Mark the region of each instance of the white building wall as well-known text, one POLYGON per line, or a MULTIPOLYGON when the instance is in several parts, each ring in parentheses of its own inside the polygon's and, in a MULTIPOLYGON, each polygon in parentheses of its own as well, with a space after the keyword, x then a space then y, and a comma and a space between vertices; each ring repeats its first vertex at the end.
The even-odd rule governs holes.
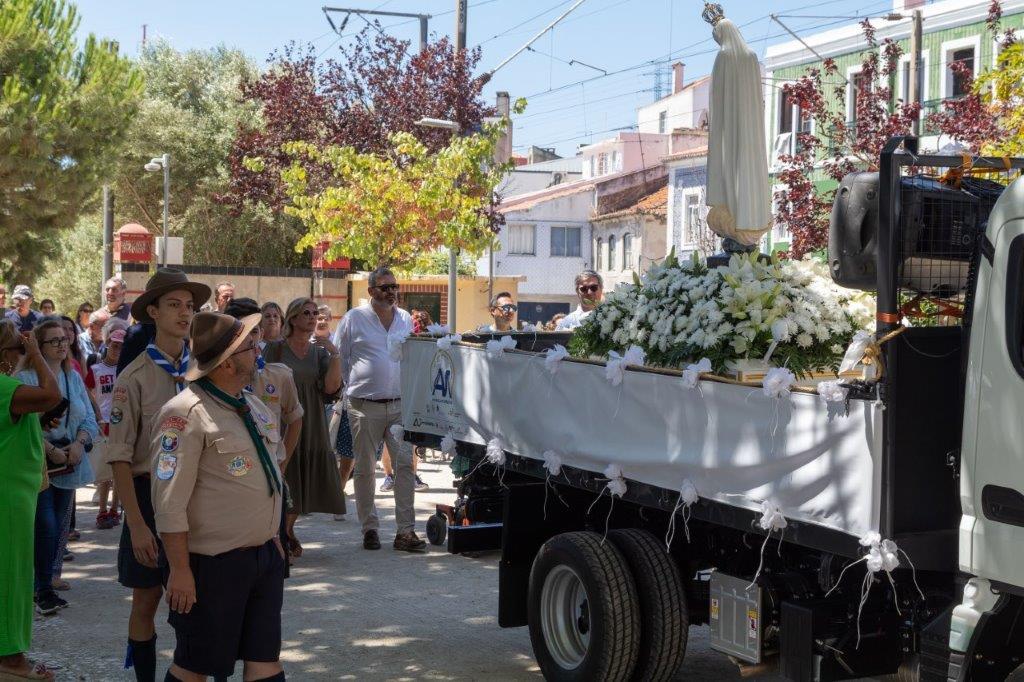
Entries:
MULTIPOLYGON (((518 293, 521 300, 575 302, 574 279, 579 272, 592 266, 590 215, 594 205, 594 190, 590 189, 575 194, 550 200, 526 209, 508 211, 505 215, 506 224, 497 237, 502 247, 494 253, 495 276, 516 275, 525 276, 526 280, 520 283, 518 293), (551 256, 551 228, 560 226, 580 228, 580 257, 551 256), (509 229, 512 225, 532 225, 534 229, 534 256, 508 254, 509 229)), ((477 262, 478 274, 488 275, 489 259, 485 256, 477 262)))
POLYGON ((702 79, 674 94, 663 98, 651 104, 638 108, 638 132, 643 133, 668 133, 677 128, 700 128, 706 125, 710 91, 710 79, 702 79), (662 113, 664 113, 665 129, 660 130, 662 113))

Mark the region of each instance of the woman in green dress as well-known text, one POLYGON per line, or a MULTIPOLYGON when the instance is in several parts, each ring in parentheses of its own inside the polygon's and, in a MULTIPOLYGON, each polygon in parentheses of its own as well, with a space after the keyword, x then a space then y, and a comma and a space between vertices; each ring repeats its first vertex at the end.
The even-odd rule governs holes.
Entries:
POLYGON ((0 535, 4 543, 4 551, 0 553, 0 641, 0 674, 6 679, 53 680, 53 672, 27 658, 24 653, 30 649, 33 616, 34 532, 36 500, 43 481, 44 463, 41 425, 37 415, 55 407, 62 400, 58 383, 42 357, 37 342, 31 334, 21 336, 12 322, 4 320, 0 322, 0 535), (40 386, 25 386, 9 376, 23 365, 37 371, 40 386))
POLYGON ((335 400, 342 384, 340 354, 327 337, 313 336, 317 321, 318 305, 311 298, 298 298, 289 303, 285 316, 282 340, 268 343, 262 353, 267 362, 280 362, 291 368, 304 414, 299 442, 285 472, 291 504, 286 518, 290 553, 296 557, 301 556, 302 548, 294 533, 294 525, 298 515, 316 512, 335 514, 345 514, 345 499, 341 489, 328 428, 326 404, 335 400))

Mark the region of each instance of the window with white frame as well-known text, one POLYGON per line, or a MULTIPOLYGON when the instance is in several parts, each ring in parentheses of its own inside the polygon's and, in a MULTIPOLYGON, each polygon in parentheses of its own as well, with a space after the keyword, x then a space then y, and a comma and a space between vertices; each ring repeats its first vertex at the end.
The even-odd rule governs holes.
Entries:
POLYGON ((950 55, 949 66, 951 78, 951 87, 950 96, 956 98, 970 94, 972 81, 975 71, 975 51, 973 46, 952 51, 950 55))
POLYGON ((606 271, 613 271, 614 269, 616 254, 616 239, 614 235, 609 235, 608 240, 608 248, 606 266, 606 271))
MULTIPOLYGON (((911 103, 910 89, 911 81, 910 73, 911 59, 909 55, 901 57, 898 80, 898 98, 905 103, 911 103)), ((923 104, 928 98, 928 58, 927 51, 923 51, 917 70, 917 91, 918 95, 917 102, 923 104)))
POLYGON ((685 232, 684 243, 692 246, 699 242, 703 228, 703 222, 700 207, 700 197, 696 194, 690 194, 685 197, 685 232))
POLYGON ((600 265, 603 252, 603 238, 597 238, 594 243, 594 251, 592 263, 594 269, 600 269, 600 265))
POLYGON ((871 92, 873 85, 869 76, 859 71, 850 73, 848 77, 849 83, 847 87, 847 120, 853 129, 856 125, 858 104, 865 95, 871 92))
POLYGON ((579 227, 573 227, 553 226, 551 229, 550 252, 550 256, 563 257, 580 257, 581 253, 581 231, 579 227))
POLYGON ((778 130, 772 149, 773 159, 777 160, 779 156, 796 154, 799 149, 799 133, 813 133, 813 125, 810 113, 802 109, 791 95, 783 88, 779 88, 777 116, 778 130))
POLYGON ((622 270, 628 270, 633 269, 632 238, 632 234, 627 233, 622 236, 622 270))
POLYGON ((668 113, 666 109, 658 113, 658 134, 665 134, 667 131, 667 123, 668 113))
POLYGON ((589 177, 595 177, 595 162, 596 161, 594 156, 589 156, 588 161, 589 177))
POLYGON ((508 229, 508 253, 511 255, 528 255, 532 256, 536 254, 535 239, 535 226, 531 224, 511 224, 508 229))
POLYGON ((981 36, 977 35, 943 42, 940 51, 941 61, 937 70, 942 76, 940 83, 940 95, 941 99, 959 98, 970 94, 971 82, 978 72, 980 56, 981 36))

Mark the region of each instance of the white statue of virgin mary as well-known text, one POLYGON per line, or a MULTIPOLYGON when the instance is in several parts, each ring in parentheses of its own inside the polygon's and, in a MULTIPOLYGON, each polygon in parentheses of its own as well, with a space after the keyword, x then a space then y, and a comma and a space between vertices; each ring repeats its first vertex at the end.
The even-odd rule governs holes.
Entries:
MULTIPOLYGON (((747 45, 735 24, 724 17, 720 5, 706 4, 703 17, 713 25, 713 37, 721 47, 714 63, 712 75, 709 114, 710 136, 708 157, 706 202, 711 208, 707 218, 709 227, 721 237, 734 240, 743 247, 753 247, 770 227, 772 220, 764 123, 764 109, 761 68, 757 56, 747 45)), ((730 249, 726 241, 726 251, 737 250, 744 251, 750 248, 730 249)))

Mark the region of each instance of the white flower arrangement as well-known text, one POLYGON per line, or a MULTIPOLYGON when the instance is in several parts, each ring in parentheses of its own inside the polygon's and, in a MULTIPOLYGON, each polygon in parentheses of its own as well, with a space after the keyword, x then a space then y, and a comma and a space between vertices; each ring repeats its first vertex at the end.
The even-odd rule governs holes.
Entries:
POLYGON ((772 364, 788 367, 797 375, 806 375, 820 368, 837 366, 854 332, 873 323, 874 311, 871 297, 835 286, 821 265, 812 261, 773 260, 765 263, 754 256, 733 255, 728 265, 710 269, 695 259, 681 264, 672 254, 664 262, 651 268, 643 277, 610 293, 575 333, 569 348, 577 356, 605 356, 611 351, 637 345, 645 351, 648 364, 682 369, 702 358, 708 357, 715 371, 722 371, 730 360, 763 358, 774 342, 772 364))

